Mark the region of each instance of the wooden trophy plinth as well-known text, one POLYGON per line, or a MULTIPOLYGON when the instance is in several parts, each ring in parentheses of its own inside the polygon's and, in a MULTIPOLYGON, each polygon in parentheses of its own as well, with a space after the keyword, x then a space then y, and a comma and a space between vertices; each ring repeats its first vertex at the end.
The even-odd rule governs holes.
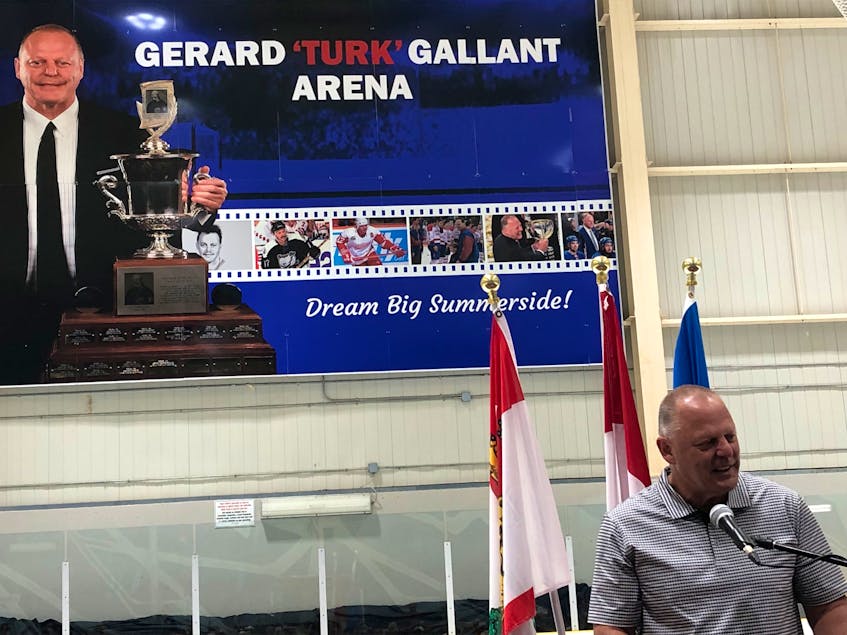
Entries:
POLYGON ((275 370, 275 351, 267 342, 234 342, 230 341, 213 344, 170 345, 150 344, 118 345, 84 348, 68 348, 56 349, 51 357, 49 372, 49 382, 75 382, 116 380, 273 374, 275 370))
MULTIPOLYGON (((276 372, 275 350, 263 339, 262 318, 246 305, 209 307, 207 299, 207 263, 201 257, 185 259, 118 260, 115 264, 115 310, 113 314, 84 310, 70 310, 63 313, 46 374, 47 382, 71 382, 178 377, 225 376, 271 374, 276 372)), ((240 303, 240 291, 230 285, 227 291, 234 291, 240 303)))

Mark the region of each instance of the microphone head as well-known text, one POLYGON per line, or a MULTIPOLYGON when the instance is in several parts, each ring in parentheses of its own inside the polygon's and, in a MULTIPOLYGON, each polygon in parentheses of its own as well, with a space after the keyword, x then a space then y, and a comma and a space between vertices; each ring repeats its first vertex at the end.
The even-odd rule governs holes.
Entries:
POLYGON ((719 528, 719 524, 720 520, 726 517, 733 518, 734 514, 731 508, 724 504, 716 504, 711 509, 709 513, 709 518, 710 522, 714 527, 719 528))

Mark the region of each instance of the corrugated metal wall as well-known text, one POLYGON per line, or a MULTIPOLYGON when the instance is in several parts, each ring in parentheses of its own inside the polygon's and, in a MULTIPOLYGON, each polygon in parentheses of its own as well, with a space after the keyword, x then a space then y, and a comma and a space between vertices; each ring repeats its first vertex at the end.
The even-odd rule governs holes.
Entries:
POLYGON ((781 17, 787 18, 810 17, 834 17, 840 15, 831 0, 693 0, 689 1, 669 0, 634 0, 633 4, 636 12, 645 20, 731 19, 744 18, 781 17))
MULTIPOLYGON (((654 177, 650 183, 662 318, 678 317, 684 294, 681 260, 693 254, 703 259, 697 294, 701 317, 719 322, 703 329, 713 385, 724 395, 739 426, 746 468, 764 470, 839 467, 847 461, 847 418, 845 414, 845 374, 847 331, 842 314, 847 312, 846 265, 839 252, 845 243, 847 175, 821 168, 822 173, 654 177), (731 318, 753 318, 752 324, 740 325, 731 318)), ((847 29, 782 29, 756 30, 640 32, 638 39, 648 158, 656 166, 685 166, 835 162, 847 160, 847 136, 839 131, 847 117, 847 29)), ((838 17, 837 11, 830 1, 672 3, 644 1, 635 4, 643 19, 682 19, 838 17)), ((669 366, 676 332, 668 327, 663 334, 669 366)))
POLYGON ((651 195, 663 317, 678 316, 683 293, 680 263, 687 255, 698 255, 704 262, 698 292, 701 317, 770 316, 805 314, 835 314, 847 312, 847 269, 840 248, 847 243, 847 226, 844 210, 844 197, 847 190, 847 173, 822 174, 711 176, 661 178, 651 181, 651 195), (796 244, 796 260, 791 247, 792 239, 796 244))
POLYGON ((656 166, 838 161, 847 156, 847 138, 841 134, 847 91, 843 60, 847 58, 847 39, 842 28, 809 30, 736 31, 722 32, 647 32, 638 36, 648 157, 656 166))
MULTIPOLYGON (((465 374, 285 380, 254 383, 167 387, 50 391, 0 399, 0 445, 6 454, 0 465, 0 506, 211 496, 483 482, 487 479, 488 426, 487 375, 465 374), (380 464, 376 477, 366 473, 370 461, 380 464), (463 402, 461 392, 467 392, 471 401, 463 402)), ((601 381, 598 369, 524 373, 524 385, 554 479, 602 476, 601 381)))

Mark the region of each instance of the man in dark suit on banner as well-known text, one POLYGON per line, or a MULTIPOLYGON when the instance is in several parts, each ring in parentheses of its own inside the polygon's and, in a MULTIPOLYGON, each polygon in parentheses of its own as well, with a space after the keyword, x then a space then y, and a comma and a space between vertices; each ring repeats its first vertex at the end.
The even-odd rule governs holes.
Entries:
POLYGON ((501 232, 493 241, 493 254, 495 262, 537 261, 546 259, 546 252, 548 245, 548 240, 544 238, 537 240, 529 245, 522 244, 523 234, 523 227, 520 219, 515 214, 506 214, 500 218, 501 232))
POLYGON ((587 258, 592 258, 599 250, 599 238, 593 214, 589 213, 584 213, 581 218, 582 222, 577 231, 577 235, 579 239, 580 245, 579 249, 584 253, 587 258))
MULTIPOLYGON (((23 101, 0 107, 0 136, 4 145, 0 158, 0 196, 2 201, 5 235, 4 247, 0 252, 0 286, 5 296, 4 308, 0 313, 0 384, 30 383, 39 380, 63 310, 70 305, 76 288, 95 286, 111 297, 112 267, 115 257, 125 257, 147 242, 142 233, 133 231, 117 219, 107 215, 103 197, 93 184, 99 170, 116 167, 111 154, 138 152, 145 135, 135 118, 77 101, 76 90, 84 75, 84 59, 80 43, 70 31, 59 25, 41 25, 23 37, 14 66, 24 90, 23 101), (48 172, 53 172, 51 186, 40 185, 48 172), (45 169, 42 156, 50 156, 51 169, 45 169), (53 218, 45 216, 53 206, 53 218)), ((210 178, 194 185, 190 200, 216 211, 226 198, 226 185, 221 179, 210 178)))

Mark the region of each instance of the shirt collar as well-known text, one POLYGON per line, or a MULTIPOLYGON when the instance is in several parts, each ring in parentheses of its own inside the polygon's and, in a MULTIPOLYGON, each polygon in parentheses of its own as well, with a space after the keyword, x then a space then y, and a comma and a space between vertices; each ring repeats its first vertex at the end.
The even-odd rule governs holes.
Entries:
POLYGON ((58 132, 60 133, 64 131, 70 123, 76 121, 78 117, 79 103, 76 97, 72 104, 62 113, 52 120, 49 119, 28 105, 24 98, 23 105, 24 121, 42 130, 46 126, 48 122, 52 121, 58 132))
MULTIPOLYGON (((659 495, 667 510, 668 516, 673 519, 680 519, 700 512, 682 498, 669 482, 670 466, 667 466, 662 472, 656 484, 659 495)), ((751 502, 747 486, 745 473, 739 472, 737 485, 729 493, 727 503, 731 509, 742 509, 750 506, 751 502)))

